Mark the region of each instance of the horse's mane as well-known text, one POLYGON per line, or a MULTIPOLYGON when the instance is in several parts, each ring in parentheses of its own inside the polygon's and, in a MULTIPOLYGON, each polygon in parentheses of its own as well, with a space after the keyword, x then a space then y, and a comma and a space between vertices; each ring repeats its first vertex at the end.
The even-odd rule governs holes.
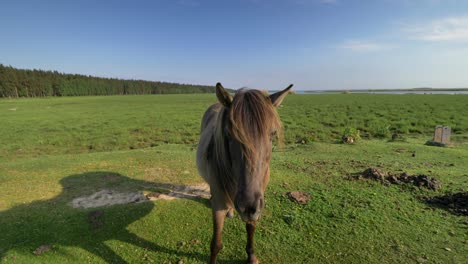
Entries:
POLYGON ((242 149, 247 165, 247 169, 252 172, 256 169, 257 162, 263 162, 258 159, 259 151, 256 146, 263 144, 267 144, 272 137, 271 133, 276 133, 279 142, 281 143, 282 135, 281 123, 278 114, 269 97, 263 91, 242 89, 235 94, 230 108, 222 107, 219 113, 212 144, 218 177, 222 186, 230 198, 235 194, 235 189, 237 185, 237 180, 232 176, 231 167, 231 160, 227 138, 229 136, 233 137, 243 145, 242 149))

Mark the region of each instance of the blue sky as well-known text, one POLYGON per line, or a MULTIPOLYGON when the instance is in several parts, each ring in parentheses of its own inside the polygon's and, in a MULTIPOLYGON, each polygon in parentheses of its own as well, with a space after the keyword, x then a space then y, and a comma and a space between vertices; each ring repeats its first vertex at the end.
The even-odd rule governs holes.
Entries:
POLYGON ((267 89, 279 89, 293 82, 297 90, 322 89, 365 89, 431 87, 468 87, 468 1, 460 0, 231 0, 204 1, 200 0, 68 1, 27 1, 17 0, 0 3, 0 63, 21 68, 33 68, 108 77, 140 79, 212 85, 219 81, 229 88, 249 87, 267 89))

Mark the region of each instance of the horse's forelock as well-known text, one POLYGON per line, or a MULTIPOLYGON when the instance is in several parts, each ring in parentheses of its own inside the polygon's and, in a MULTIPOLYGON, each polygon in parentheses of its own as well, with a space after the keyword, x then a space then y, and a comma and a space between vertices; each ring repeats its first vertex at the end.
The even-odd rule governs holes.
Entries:
POLYGON ((243 151, 246 158, 248 168, 251 170, 255 167, 260 150, 257 146, 266 144, 270 140, 271 132, 275 132, 280 142, 282 135, 281 123, 277 112, 267 95, 263 92, 256 90, 240 90, 235 96, 231 105, 229 115, 231 125, 229 128, 231 135, 243 145, 243 151))

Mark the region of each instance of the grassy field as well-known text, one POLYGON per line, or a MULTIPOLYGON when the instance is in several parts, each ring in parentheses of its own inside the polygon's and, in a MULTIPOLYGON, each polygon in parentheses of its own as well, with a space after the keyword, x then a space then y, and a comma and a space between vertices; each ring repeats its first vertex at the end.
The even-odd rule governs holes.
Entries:
MULTIPOLYGON (((468 96, 458 95, 290 95, 279 109, 285 128, 285 148, 274 150, 272 164, 272 179, 266 194, 266 208, 256 232, 256 251, 261 263, 465 263, 468 258, 467 218, 424 203, 421 197, 466 191, 468 186, 468 96), (369 167, 378 167, 386 171, 428 175, 442 181, 442 188, 436 191, 404 185, 388 185, 366 180, 351 180, 350 176, 369 167), (449 149, 423 145, 430 139, 434 126, 440 124, 452 126, 454 146, 449 149), (352 145, 336 144, 346 127, 359 129, 364 140, 352 145), (312 200, 306 205, 297 205, 283 195, 291 190, 302 190, 311 194, 312 200), (393 132, 401 134, 401 141, 393 142, 388 140, 393 132)), ((90 222, 89 213, 97 209, 75 209, 69 206, 71 199, 105 189, 129 192, 156 190, 160 184, 190 185, 201 182, 194 162, 200 119, 206 107, 215 101, 215 95, 164 95, 160 96, 125 96, 0 100, 0 261, 7 263, 90 263, 108 262, 151 263, 205 263, 208 257, 211 228, 209 201, 205 199, 148 202, 102 208, 102 225, 95 229, 90 222), (32 252, 42 245, 52 245, 52 250, 37 256, 32 252)), ((243 263, 246 236, 242 222, 237 217, 226 222, 224 234, 225 247, 220 254, 220 263, 243 263)))
MULTIPOLYGON (((215 102, 214 95, 199 95, 122 96, 82 97, 70 97, 46 99, 32 99, 0 100, 0 108, 1 118, 0 157, 12 158, 46 155, 69 154, 148 148, 168 143, 196 145, 198 139, 200 119, 207 106, 215 102)), ((426 139, 430 139, 436 124, 452 126, 452 139, 456 142, 468 142, 468 95, 402 95, 336 94, 334 95, 290 95, 283 106, 279 109, 285 129, 285 140, 287 144, 319 142, 334 142, 338 140, 346 127, 360 129, 362 138, 390 138, 392 133, 398 133, 404 136, 415 137, 422 136, 426 139)))

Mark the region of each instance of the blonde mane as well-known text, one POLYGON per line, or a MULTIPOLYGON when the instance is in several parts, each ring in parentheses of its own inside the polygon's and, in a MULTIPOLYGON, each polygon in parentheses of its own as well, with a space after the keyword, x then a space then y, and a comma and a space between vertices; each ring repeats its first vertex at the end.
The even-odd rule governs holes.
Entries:
POLYGON ((272 138, 274 132, 281 144, 282 138, 282 128, 280 119, 277 112, 270 99, 265 93, 257 90, 247 90, 243 89, 236 93, 231 106, 229 115, 230 121, 229 133, 243 145, 243 153, 246 159, 248 167, 251 171, 255 168, 256 162, 262 162, 257 159, 259 153, 255 146, 268 143, 272 138))

